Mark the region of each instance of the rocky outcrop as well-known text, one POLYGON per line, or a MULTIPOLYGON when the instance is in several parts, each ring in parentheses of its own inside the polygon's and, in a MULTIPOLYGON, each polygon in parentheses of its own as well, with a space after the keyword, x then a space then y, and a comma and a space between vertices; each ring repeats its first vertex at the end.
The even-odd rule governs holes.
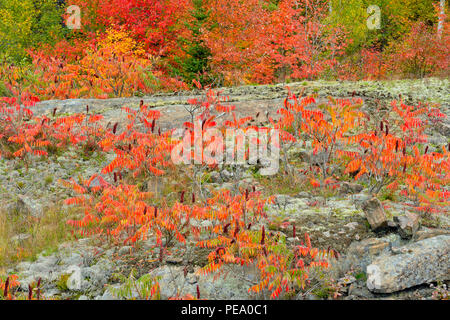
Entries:
MULTIPOLYGON (((448 271, 448 232, 432 230, 428 232, 417 231, 417 222, 398 218, 399 234, 393 234, 380 238, 366 227, 365 220, 361 207, 373 230, 377 230, 388 225, 382 204, 375 198, 362 192, 363 186, 352 183, 343 183, 339 196, 323 199, 305 191, 298 193, 297 197, 278 195, 274 204, 268 206, 268 215, 272 223, 265 225, 268 230, 287 237, 287 241, 299 244, 297 238, 291 237, 294 224, 298 234, 309 233, 316 246, 322 248, 333 247, 350 263, 364 270, 370 265, 368 286, 374 292, 390 292, 413 285, 444 278, 448 271), (423 241, 402 246, 411 237, 423 241), (434 236, 447 233, 445 238, 434 236), (355 240, 366 239, 351 243, 355 240)), ((101 248, 86 245, 80 242, 50 255, 41 255, 35 262, 23 262, 16 267, 23 291, 28 291, 28 285, 42 279, 43 296, 66 299, 76 297, 81 294, 80 299, 111 299, 116 298, 104 286, 121 287, 111 275, 119 271, 125 273, 127 256, 136 254, 135 248, 127 246, 111 249, 106 246, 101 248)), ((12 161, 0 158, 0 198, 14 200, 11 211, 39 217, 49 204, 66 197, 71 193, 58 184, 58 180, 81 176, 87 178, 99 173, 104 166, 112 160, 110 153, 105 155, 95 152, 89 156, 81 156, 70 147, 64 154, 51 156, 51 161, 35 161, 25 171, 12 161)), ((363 109, 369 111, 375 100, 390 101, 402 94, 407 104, 429 99, 443 104, 442 111, 447 114, 449 105, 448 80, 430 80, 423 81, 373 82, 305 82, 288 84, 295 94, 305 88, 305 94, 317 93, 319 104, 330 96, 346 98, 353 95, 364 99, 363 109)), ((144 272, 160 277, 161 293, 162 298, 174 297, 177 293, 196 295, 198 286, 202 299, 248 299, 256 297, 248 294, 248 287, 257 281, 256 274, 250 269, 233 267, 216 279, 211 275, 200 277, 191 270, 186 275, 182 257, 166 257, 165 264, 154 269, 146 266, 144 272)), ((113 99, 85 99, 50 101, 39 102, 33 110, 38 114, 50 114, 56 107, 58 115, 84 112, 87 104, 92 112, 103 115, 105 123, 112 125, 117 122, 121 131, 127 114, 120 109, 124 106, 136 108, 141 100, 163 113, 158 125, 163 129, 178 127, 187 120, 186 101, 193 97, 200 97, 200 92, 184 93, 113 99)), ((273 116, 287 94, 286 83, 273 86, 246 86, 235 88, 225 88, 222 95, 230 96, 230 103, 237 105, 239 116, 259 115, 258 122, 266 121, 269 113, 273 116)), ((219 184, 223 188, 233 188, 235 179, 242 183, 247 182, 226 169, 210 173, 209 182, 219 184)), ((311 153, 311 145, 299 144, 289 155, 305 162, 312 163, 320 162, 323 155, 311 153)), ((343 280, 342 285, 350 286, 348 294, 356 297, 371 298, 377 295, 369 292, 364 279, 357 285, 354 277, 351 282, 343 280)), ((433 128, 435 136, 429 139, 436 145, 446 142, 444 130, 433 128)), ((165 182, 153 180, 146 184, 147 189, 157 194, 165 182)), ((10 240, 15 243, 29 239, 29 234, 18 234, 10 240)), ((192 219, 191 224, 195 223, 204 228, 211 227, 211 221, 197 221, 192 219)), ((103 184, 99 177, 91 182, 90 188, 103 184)), ((252 173, 242 172, 242 178, 252 178, 252 173)), ((110 183, 112 178, 105 175, 101 178, 110 183)), ((259 230, 262 226, 256 225, 251 227, 259 230)), ((148 259, 148 252, 141 253, 148 259)))
POLYGON ((35 262, 22 262, 16 266, 16 271, 19 276, 22 291, 28 291, 28 286, 31 285, 41 279, 43 283, 41 287, 43 295, 47 298, 57 297, 62 298, 69 298, 75 296, 80 293, 88 294, 92 296, 102 294, 112 272, 114 263, 113 264, 111 252, 105 252, 102 248, 89 246, 82 239, 77 242, 62 244, 56 253, 48 255, 41 254, 35 262))
POLYGON ((381 293, 391 293, 413 287, 418 285, 432 282, 450 280, 450 235, 439 236, 412 243, 396 249, 394 254, 390 255, 381 256, 373 261, 367 268, 367 286, 372 292, 381 293))
POLYGON ((173 266, 163 266, 152 271, 150 275, 158 277, 161 290, 161 298, 166 299, 170 297, 176 297, 177 293, 180 296, 188 295, 197 296, 197 285, 198 287, 201 299, 225 300, 232 299, 240 300, 245 299, 245 300, 255 298, 247 291, 251 284, 257 280, 257 276, 254 268, 249 268, 231 267, 232 271, 221 275, 213 274, 205 276, 199 276, 196 272, 183 275, 183 267, 173 266))

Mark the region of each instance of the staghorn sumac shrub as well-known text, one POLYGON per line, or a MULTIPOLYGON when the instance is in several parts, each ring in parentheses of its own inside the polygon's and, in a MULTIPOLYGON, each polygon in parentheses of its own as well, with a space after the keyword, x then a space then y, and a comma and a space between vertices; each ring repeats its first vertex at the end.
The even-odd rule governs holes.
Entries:
POLYGON ((0 276, 0 300, 38 300, 47 299, 42 295, 41 288, 41 278, 38 279, 37 282, 29 284, 28 287, 28 293, 21 292, 20 285, 19 278, 16 274, 12 274, 8 276, 0 276))
POLYGON ((427 214, 438 213, 449 214, 450 194, 448 187, 450 180, 449 167, 450 169, 450 153, 447 146, 443 146, 441 150, 430 151, 426 148, 426 152, 421 152, 416 148, 413 149, 413 156, 414 160, 411 164, 409 170, 405 172, 405 184, 401 189, 401 193, 409 198, 412 202, 411 206, 413 210, 427 214))
MULTIPOLYGON (((147 237, 146 231, 153 225, 170 228, 173 226, 169 223, 158 223, 165 217, 162 212, 158 221, 158 209, 147 205, 145 201, 151 198, 152 194, 148 192, 141 192, 137 186, 133 185, 119 184, 117 187, 109 184, 101 178, 99 186, 90 187, 93 180, 100 177, 95 175, 81 185, 73 181, 62 182, 80 195, 67 199, 66 203, 70 205, 76 205, 84 210, 84 215, 82 219, 68 221, 69 225, 79 228, 81 235, 105 235, 117 241, 121 241, 135 243, 136 241, 147 237)), ((161 238, 162 234, 161 229, 157 229, 158 243, 161 243, 161 238)))
POLYGON ((109 29, 103 38, 99 40, 95 46, 86 50, 78 65, 74 66, 79 68, 74 77, 74 81, 78 82, 80 86, 89 89, 89 94, 101 97, 130 95, 139 90, 144 93, 153 86, 156 86, 155 79, 152 73, 154 68, 154 64, 151 57, 145 54, 145 51, 132 39, 126 31, 109 29))
POLYGON ((86 106, 86 112, 62 117, 58 116, 56 107, 53 111, 52 116, 35 116, 32 110, 38 98, 23 91, 20 98, 12 97, 6 97, 0 98, 0 155, 10 158, 20 158, 28 167, 30 157, 48 156, 49 152, 56 149, 71 146, 79 146, 85 153, 89 153, 100 148, 99 143, 101 139, 103 139, 106 132, 101 123, 103 116, 95 114, 89 111, 89 106, 86 106))
POLYGON ((352 152, 347 152, 346 156, 350 156, 352 160, 347 164, 345 173, 356 172, 355 179, 365 176, 369 179, 370 192, 378 193, 385 186, 392 186, 397 185, 403 175, 417 159, 415 150, 422 144, 426 143, 427 137, 424 131, 428 125, 431 118, 441 118, 445 116, 436 109, 423 105, 411 106, 402 102, 393 101, 387 112, 378 111, 371 116, 366 116, 361 132, 353 137, 349 141, 357 149, 352 152))
POLYGON ((332 251, 321 251, 311 246, 308 235, 306 235, 306 245, 302 245, 291 247, 286 244, 286 239, 278 234, 269 233, 265 231, 265 224, 267 217, 265 210, 266 204, 271 204, 274 198, 262 199, 260 192, 247 190, 236 196, 232 196, 229 191, 223 191, 215 197, 208 200, 209 204, 214 204, 213 211, 206 216, 210 222, 213 217, 213 222, 210 228, 212 232, 210 239, 198 241, 197 246, 215 249, 208 255, 209 263, 198 272, 203 275, 225 271, 227 265, 254 266, 258 272, 259 276, 258 283, 249 287, 249 292, 260 293, 268 290, 272 298, 278 298, 283 291, 288 292, 303 289, 308 285, 308 273, 314 268, 322 269, 328 267, 328 258, 332 257, 332 251))
POLYGON ((133 39, 128 31, 121 28, 108 28, 104 34, 99 33, 91 40, 83 42, 77 41, 72 44, 61 42, 60 47, 56 54, 49 49, 33 50, 28 51, 33 63, 29 67, 33 75, 22 81, 32 92, 48 99, 64 99, 86 97, 102 98, 128 96, 152 93, 158 90, 171 90, 188 89, 184 83, 168 76, 157 67, 158 58, 147 53, 140 44, 133 39), (76 45, 84 49, 71 50, 76 45), (66 54, 67 50, 71 54, 66 54))
POLYGON ((265 289, 269 290, 271 299, 278 298, 284 290, 285 293, 296 292, 307 289, 311 281, 309 274, 313 271, 322 271, 326 269, 330 266, 329 260, 335 257, 335 253, 331 250, 320 250, 311 246, 309 235, 305 234, 305 243, 291 248, 286 244, 286 240, 278 236, 268 236, 264 242, 262 234, 260 244, 263 253, 259 255, 257 265, 261 275, 261 279, 259 283, 251 287, 249 291, 258 293, 265 289))
POLYGON ((309 168, 300 169, 299 172, 307 176, 311 185, 316 188, 323 187, 334 189, 338 187, 343 176, 347 174, 358 180, 366 181, 370 193, 378 194, 384 187, 394 191, 401 191, 401 194, 413 200, 415 209, 429 212, 444 211, 449 195, 446 186, 448 182, 448 153, 446 145, 442 147, 442 152, 435 150, 428 152, 426 129, 446 117, 435 105, 407 105, 401 101, 393 101, 387 109, 381 106, 369 115, 358 110, 362 103, 360 99, 330 99, 328 103, 316 106, 314 97, 298 98, 291 94, 285 101, 283 107, 277 111, 281 116, 278 121, 271 120, 274 126, 282 131, 285 159, 289 166, 289 160, 286 155, 289 148, 293 143, 310 141, 313 148, 309 168))
POLYGON ((363 130, 348 141, 352 147, 350 151, 339 153, 347 159, 345 173, 352 173, 356 180, 364 179, 368 182, 369 192, 377 194, 384 188, 399 192, 413 201, 412 209, 428 212, 447 212, 449 194, 447 189, 448 181, 449 153, 446 146, 442 146, 441 151, 437 148, 431 151, 427 144, 427 136, 424 130, 431 124, 446 116, 436 108, 428 105, 407 105, 401 101, 393 101, 389 109, 384 113, 378 110, 379 117, 373 116, 367 118, 363 126, 363 130))
POLYGON ((17 299, 15 294, 20 284, 18 281, 18 276, 14 274, 5 278, 4 277, 0 277, 0 300, 13 300, 17 299))
POLYGON ((103 98, 114 96, 132 95, 137 90, 145 91, 155 79, 152 73, 153 64, 151 58, 145 56, 144 52, 128 35, 125 31, 110 30, 96 43, 91 45, 84 50, 82 57, 72 62, 68 61, 62 57, 47 56, 39 51, 33 55, 36 72, 40 72, 40 78, 49 82, 50 86, 43 86, 39 93, 45 96, 63 98, 81 97, 85 96, 103 98))
POLYGON ((46 118, 33 118, 33 113, 30 109, 39 99, 23 92, 19 98, 14 97, 8 98, 0 98, 0 156, 3 154, 8 157, 15 157, 23 160, 27 165, 29 155, 38 156, 48 155, 44 148, 49 145, 48 137, 43 129, 46 124, 46 118))
POLYGON ((174 145, 170 140, 170 132, 161 132, 160 128, 157 128, 157 121, 160 116, 159 111, 152 109, 141 101, 138 111, 131 108, 123 108, 128 114, 129 122, 120 134, 118 131, 118 124, 114 125, 112 131, 108 132, 100 143, 104 151, 108 151, 113 150, 116 155, 115 159, 109 164, 103 168, 102 173, 109 174, 116 172, 126 171, 131 172, 134 178, 141 176, 145 177, 154 176, 160 176, 164 174, 164 168, 171 166, 170 157, 170 152, 174 145))
POLYGON ((224 126, 220 126, 216 119, 231 113, 236 106, 224 104, 228 101, 229 97, 221 95, 221 91, 217 92, 208 87, 203 87, 196 79, 193 82, 198 89, 204 89, 204 94, 199 98, 188 99, 188 104, 185 108, 189 115, 189 120, 183 123, 183 139, 178 139, 172 155, 179 165, 182 161, 190 169, 192 169, 192 173, 187 175, 191 183, 191 189, 193 193, 197 192, 203 200, 206 198, 203 182, 204 177, 208 169, 216 168, 219 164, 215 154, 217 150, 223 151, 225 146, 223 139, 219 135, 225 136, 226 120, 224 126), (215 116, 216 112, 221 114, 215 116), (192 162, 195 165, 191 166, 192 162))
POLYGON ((284 155, 290 173, 293 174, 292 168, 289 167, 289 161, 287 157, 288 152, 291 145, 296 142, 310 142, 313 149, 310 159, 309 167, 300 172, 309 177, 310 182, 314 187, 334 185, 336 181, 332 178, 339 171, 339 167, 342 163, 338 155, 346 150, 347 146, 355 134, 354 130, 363 123, 364 119, 363 114, 359 109, 362 103, 361 99, 334 99, 330 97, 327 103, 318 105, 317 104, 314 96, 299 98, 295 95, 291 94, 284 100, 284 106, 277 111, 281 116, 279 120, 275 122, 271 120, 275 128, 282 130, 282 139, 287 147, 283 147, 284 155))

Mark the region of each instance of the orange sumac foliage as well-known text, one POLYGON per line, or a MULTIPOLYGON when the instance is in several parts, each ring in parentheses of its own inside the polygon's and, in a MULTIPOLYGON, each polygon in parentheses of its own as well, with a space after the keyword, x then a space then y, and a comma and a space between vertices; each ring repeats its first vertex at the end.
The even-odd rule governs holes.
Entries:
POLYGON ((331 256, 330 252, 321 251, 311 247, 309 238, 306 234, 306 246, 299 246, 292 249, 286 245, 286 239, 277 234, 267 233, 264 224, 267 220, 265 205, 272 202, 273 198, 261 199, 260 192, 245 190, 240 194, 233 197, 229 191, 223 191, 207 201, 209 205, 214 205, 205 217, 213 223, 209 228, 212 233, 211 239, 199 241, 197 246, 215 249, 209 255, 209 263, 200 270, 200 274, 207 274, 221 271, 227 265, 256 266, 260 274, 260 279, 258 284, 251 287, 250 292, 258 293, 269 289, 272 298, 277 298, 282 290, 287 291, 298 289, 304 289, 307 284, 308 272, 312 267, 324 268, 328 267, 327 259, 331 256))
POLYGON ((313 270, 325 269, 329 267, 329 260, 335 256, 333 250, 320 250, 312 247, 308 234, 305 234, 305 244, 288 248, 284 240, 276 236, 267 237, 267 241, 261 244, 262 252, 258 260, 258 268, 261 272, 261 278, 260 283, 251 287, 249 291, 258 293, 267 288, 271 293, 271 298, 278 298, 283 291, 288 292, 306 288, 308 284, 309 273, 313 270))
POLYGON ((421 212, 432 213, 442 212, 447 215, 450 204, 450 193, 447 188, 450 183, 450 149, 443 146, 441 150, 437 150, 432 152, 427 152, 420 154, 416 147, 414 150, 414 161, 411 166, 411 168, 405 175, 405 186, 402 191, 402 194, 406 195, 413 201, 412 205, 414 209, 421 212))
POLYGON ((331 183, 326 179, 335 173, 331 167, 339 159, 338 154, 344 153, 345 147, 354 137, 354 130, 362 124, 363 114, 358 110, 362 103, 361 99, 337 99, 329 98, 328 103, 316 106, 316 101, 314 96, 305 97, 299 99, 296 95, 290 94, 284 102, 284 106, 277 112, 282 115, 278 122, 271 120, 276 128, 282 129, 285 143, 310 141, 312 145, 314 161, 310 162, 310 168, 304 172, 315 177, 319 175, 325 180, 321 183, 311 177, 311 181, 313 185, 318 186, 331 183))
POLYGON ((159 111, 152 110, 141 101, 140 107, 137 111, 130 108, 123 108, 128 114, 129 123, 121 134, 117 133, 118 124, 115 124, 112 132, 110 131, 100 143, 104 151, 114 150, 116 158, 102 170, 102 173, 109 174, 118 171, 127 170, 133 173, 134 178, 140 175, 147 176, 161 176, 164 172, 164 168, 171 165, 170 158, 170 152, 174 145, 170 140, 170 132, 161 133, 160 129, 156 127, 156 122, 160 116, 159 111), (138 130, 139 125, 143 130, 138 130))
POLYGON ((427 137, 425 130, 430 124, 436 122, 445 117, 438 109, 425 105, 420 105, 415 106, 407 105, 402 102, 393 101, 390 109, 379 118, 366 116, 366 121, 363 125, 364 131, 354 136, 349 142, 353 150, 339 155, 352 158, 346 165, 345 173, 355 173, 355 179, 365 179, 368 183, 371 192, 378 193, 384 186, 392 191, 401 190, 401 194, 408 197, 413 201, 412 205, 416 210, 430 212, 447 211, 449 194, 447 188, 449 181, 448 169, 450 164, 449 152, 446 145, 431 151, 430 146, 426 145, 427 137))
POLYGON ((364 123, 365 131, 357 135, 351 141, 359 150, 351 153, 353 160, 347 164, 346 172, 356 172, 355 180, 365 176, 369 178, 371 192, 378 193, 384 185, 392 189, 396 189, 398 185, 406 176, 407 172, 421 164, 413 173, 416 178, 424 174, 429 176, 431 163, 428 161, 420 162, 421 156, 418 146, 427 142, 427 137, 424 132, 431 119, 445 117, 438 110, 423 105, 413 106, 406 105, 402 102, 393 101, 390 110, 384 114, 381 119, 375 118, 376 123, 371 119, 372 124, 364 123))
POLYGON ((130 96, 137 92, 144 93, 151 93, 160 88, 171 90, 186 89, 187 87, 184 83, 168 77, 156 67, 157 59, 150 55, 123 29, 117 29, 110 28, 103 34, 98 34, 97 38, 85 44, 85 49, 78 55, 69 59, 64 52, 58 55, 43 50, 39 51, 30 51, 33 71, 36 76, 37 80, 30 80, 30 90, 43 97, 64 99, 86 97, 104 98, 122 96, 130 96))
POLYGON ((75 204, 84 209, 84 217, 80 220, 72 220, 67 223, 81 229, 81 235, 91 234, 95 234, 99 235, 104 234, 117 240, 122 240, 126 243, 134 243, 139 240, 146 239, 150 235, 156 236, 158 246, 162 244, 162 239, 164 236, 168 246, 174 236, 180 243, 185 241, 184 237, 179 231, 181 218, 184 217, 183 210, 178 206, 159 208, 148 204, 148 200, 152 200, 152 194, 149 192, 141 192, 137 186, 122 184, 115 186, 105 184, 105 186, 94 187, 96 191, 101 193, 99 199, 91 193, 95 190, 88 191, 88 187, 91 181, 85 181, 83 187, 73 181, 65 183, 80 193, 80 195, 66 200, 67 204, 75 204))
POLYGON ((311 141, 313 150, 310 168, 302 171, 309 175, 310 184, 315 187, 335 187, 340 183, 336 175, 343 166, 343 174, 351 174, 357 180, 364 180, 368 184, 370 193, 378 193, 385 187, 394 191, 400 189, 403 195, 408 196, 414 201, 416 209, 424 211, 443 211, 448 202, 449 193, 446 188, 449 177, 448 172, 449 160, 446 146, 442 146, 442 151, 436 150, 428 152, 426 129, 429 125, 441 121, 445 116, 437 107, 420 104, 416 106, 407 105, 402 102, 393 101, 386 112, 381 109, 375 110, 370 115, 358 110, 362 103, 361 99, 344 100, 331 98, 327 104, 315 106, 315 97, 298 98, 291 94, 285 101, 283 107, 278 112, 281 116, 278 121, 272 121, 274 127, 282 130, 283 144, 291 144, 292 142, 311 141))
POLYGON ((16 290, 19 286, 21 284, 17 281, 18 277, 18 276, 13 274, 5 279, 0 278, 0 300, 12 300, 16 299, 14 294, 16 290))
POLYGON ((38 156, 47 155, 47 153, 43 148, 50 144, 48 138, 43 129, 47 120, 45 117, 33 119, 33 113, 30 108, 38 99, 23 93, 20 98, 0 98, 0 157, 2 150, 10 156, 24 159, 28 154, 38 156))

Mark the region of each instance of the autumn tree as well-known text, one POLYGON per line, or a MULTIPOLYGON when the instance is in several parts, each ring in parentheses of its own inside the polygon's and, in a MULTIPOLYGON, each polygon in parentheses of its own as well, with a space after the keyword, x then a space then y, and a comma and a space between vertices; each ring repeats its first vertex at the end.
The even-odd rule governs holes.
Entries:
POLYGON ((210 64, 212 73, 216 76, 223 78, 223 84, 235 84, 252 82, 259 80, 258 82, 268 82, 272 80, 272 70, 270 64, 270 55, 271 47, 269 43, 270 22, 267 10, 261 5, 261 1, 257 0, 251 0, 243 2, 238 0, 219 0, 209 2, 209 15, 204 34, 204 42, 211 52, 212 55, 210 64))
POLYGON ((79 5, 86 16, 82 22, 82 27, 94 32, 104 30, 110 27, 123 27, 131 33, 134 39, 143 44, 148 53, 160 56, 167 56, 172 47, 176 45, 177 34, 174 32, 180 23, 179 18, 184 14, 188 4, 187 0, 178 1, 170 0, 113 0, 109 1, 87 0, 74 0, 69 3, 79 5))
POLYGON ((279 2, 277 10, 271 12, 271 30, 273 47, 272 54, 276 64, 277 68, 287 68, 288 71, 287 76, 292 79, 315 79, 329 70, 334 68, 337 63, 337 58, 344 53, 346 46, 346 35, 340 27, 327 24, 325 22, 329 9, 326 1, 314 0, 307 0, 299 1, 285 0, 279 2))

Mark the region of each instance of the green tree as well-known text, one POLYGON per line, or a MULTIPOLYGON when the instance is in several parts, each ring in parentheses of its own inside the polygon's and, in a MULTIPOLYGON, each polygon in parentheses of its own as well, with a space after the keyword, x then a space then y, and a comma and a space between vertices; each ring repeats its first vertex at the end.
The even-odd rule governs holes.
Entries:
POLYGON ((202 38, 202 29, 206 20, 208 17, 208 13, 204 5, 205 0, 192 0, 193 8, 190 13, 191 20, 185 24, 187 29, 189 30, 189 36, 179 38, 179 42, 181 46, 184 56, 182 57, 176 57, 175 60, 180 68, 175 72, 183 77, 186 82, 191 83, 193 79, 198 79, 203 85, 212 82, 208 75, 209 70, 208 65, 208 59, 211 55, 210 50, 206 47, 202 38))
POLYGON ((330 0, 332 8, 329 19, 330 23, 335 24, 343 25, 350 34, 352 42, 348 47, 347 52, 351 54, 357 52, 363 47, 371 47, 375 45, 380 48, 386 47, 389 43, 402 37, 405 33, 409 31, 412 23, 416 21, 422 21, 430 25, 437 23, 435 11, 432 4, 437 1, 428 0, 330 0), (367 9, 370 5, 375 5, 379 7, 381 11, 381 29, 371 29, 367 28, 367 19, 369 16, 367 9))
POLYGON ((62 21, 63 7, 55 0, 2 0, 0 3, 0 57, 15 62, 22 61, 26 56, 26 49, 44 44, 52 44, 59 39, 64 36, 64 27, 62 21))

